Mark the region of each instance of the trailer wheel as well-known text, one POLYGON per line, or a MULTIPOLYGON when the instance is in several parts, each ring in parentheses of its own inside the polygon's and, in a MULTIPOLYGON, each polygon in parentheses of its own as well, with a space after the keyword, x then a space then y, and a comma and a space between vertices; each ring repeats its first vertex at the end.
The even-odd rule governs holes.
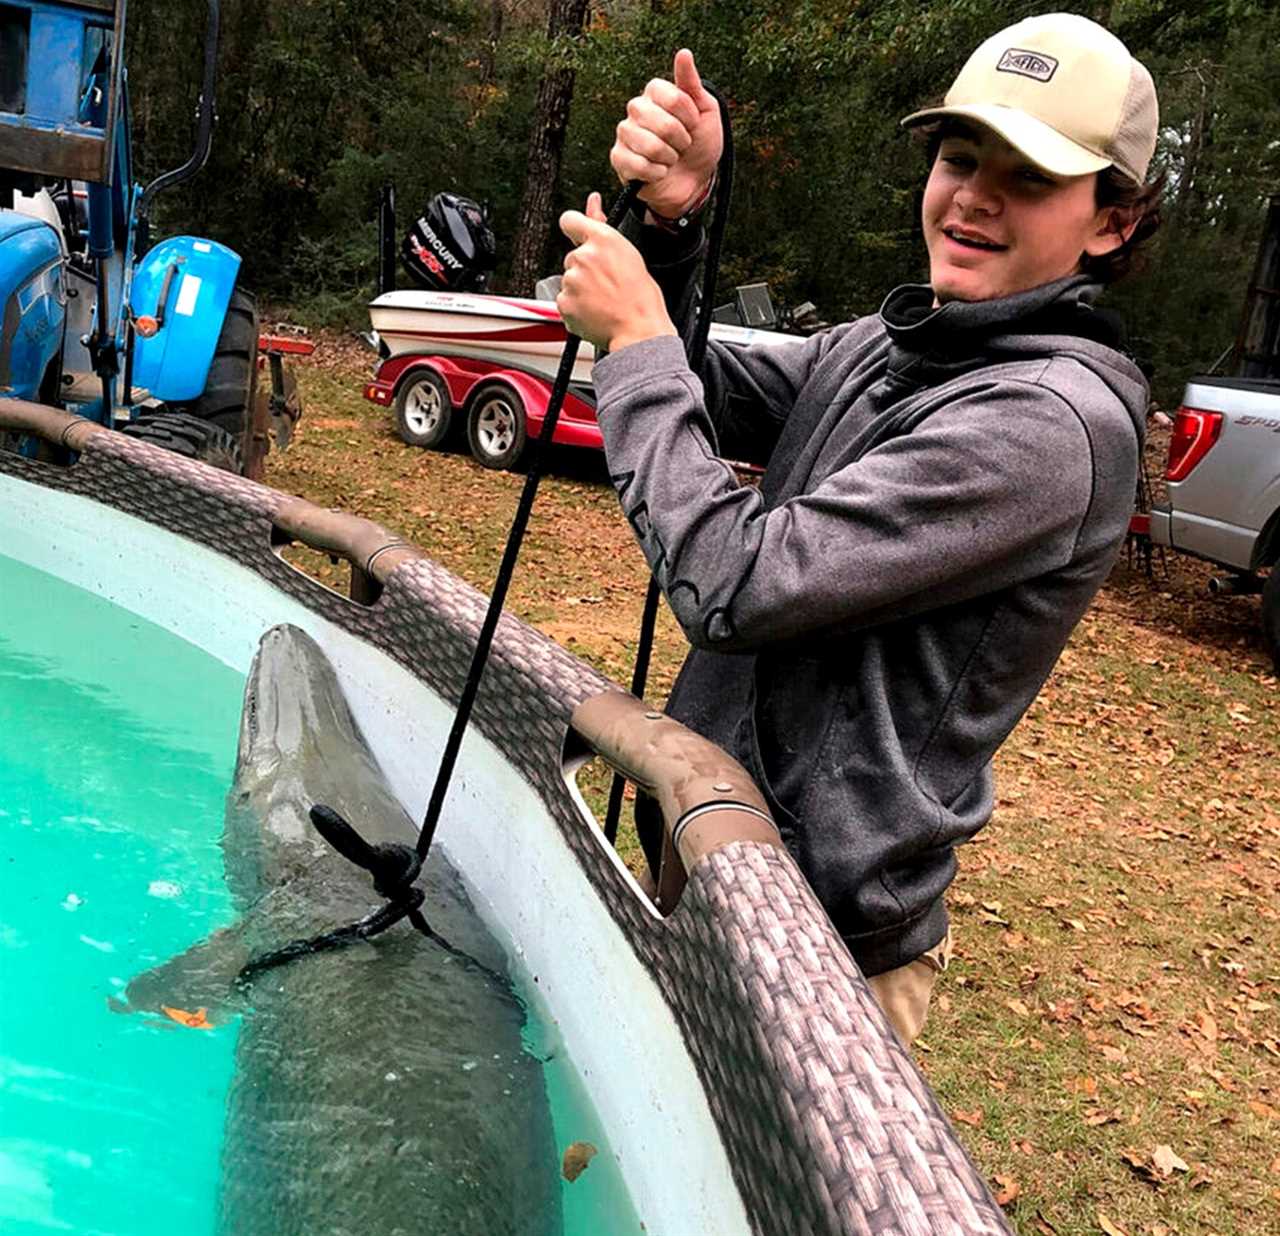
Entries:
POLYGON ((441 445, 448 435, 452 424, 453 407, 446 383, 434 370, 425 369, 412 374, 399 388, 395 401, 397 429, 402 440, 409 445, 424 448, 431 448, 441 445))
POLYGON ((259 320, 255 297, 237 286, 233 291, 218 339, 203 392, 194 401, 166 405, 175 413, 184 414, 216 426, 236 440, 242 460, 245 456, 256 387, 259 320))
POLYGON ((1262 619, 1264 635, 1275 666, 1276 673, 1280 675, 1280 562, 1273 564, 1263 589, 1262 600, 1262 619))
POLYGON ((495 382, 480 387, 472 398, 467 424, 468 443, 473 456, 484 467, 500 470, 513 468, 523 454, 527 443, 527 417, 524 403, 518 393, 505 383, 495 382))
POLYGON ((122 427, 122 432, 132 437, 222 470, 239 474, 243 471, 244 460, 240 441, 219 426, 183 413, 165 411, 145 414, 122 427))

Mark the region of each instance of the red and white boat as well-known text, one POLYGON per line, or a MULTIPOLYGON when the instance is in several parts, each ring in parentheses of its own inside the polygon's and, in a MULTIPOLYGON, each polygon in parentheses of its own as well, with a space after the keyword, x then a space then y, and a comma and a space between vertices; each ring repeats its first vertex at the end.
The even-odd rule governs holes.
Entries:
MULTIPOLYGON (((514 467, 529 440, 539 435, 568 333, 554 301, 462 292, 400 290, 383 293, 370 304, 370 317, 382 361, 363 391, 367 400, 394 409, 400 436, 409 444, 432 448, 443 444, 461 421, 473 456, 488 468, 514 467)), ((553 439, 556 444, 603 448, 590 381, 595 349, 583 342, 579 347, 568 392, 553 439)), ((713 322, 712 338, 726 342, 795 344, 798 340, 792 335, 713 322)))
MULTIPOLYGON (((554 301, 499 296, 486 294, 403 290, 384 293, 369 305, 372 327, 392 358, 411 353, 431 353, 503 362, 553 381, 558 370, 567 332, 554 301)), ((590 344, 581 343, 571 380, 589 384, 594 351, 590 344)))

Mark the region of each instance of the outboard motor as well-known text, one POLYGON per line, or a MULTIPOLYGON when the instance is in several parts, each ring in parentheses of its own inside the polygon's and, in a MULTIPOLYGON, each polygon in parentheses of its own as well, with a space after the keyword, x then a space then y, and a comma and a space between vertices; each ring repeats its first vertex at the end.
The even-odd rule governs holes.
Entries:
POLYGON ((401 243, 401 260, 409 274, 420 284, 432 291, 482 292, 496 263, 496 244, 486 208, 472 200, 452 193, 438 193, 431 199, 401 243))

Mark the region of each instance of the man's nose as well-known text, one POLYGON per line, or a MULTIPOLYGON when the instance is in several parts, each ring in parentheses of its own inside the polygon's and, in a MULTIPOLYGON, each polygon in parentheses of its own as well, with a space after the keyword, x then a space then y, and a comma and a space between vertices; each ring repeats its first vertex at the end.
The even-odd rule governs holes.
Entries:
POLYGON ((998 187, 993 177, 979 170, 965 180, 955 194, 956 204, 967 213, 993 215, 999 212, 1002 200, 998 187))

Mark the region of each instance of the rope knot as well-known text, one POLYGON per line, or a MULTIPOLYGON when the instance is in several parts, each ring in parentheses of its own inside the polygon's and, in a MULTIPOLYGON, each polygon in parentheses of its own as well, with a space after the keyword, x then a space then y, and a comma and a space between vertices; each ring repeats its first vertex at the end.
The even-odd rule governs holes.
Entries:
POLYGON ((368 871, 372 878, 375 891, 392 903, 401 903, 411 899, 412 887, 421 870, 422 861, 412 847, 400 844, 368 844, 339 812, 324 804, 315 804, 309 813, 312 824, 331 847, 354 864, 368 871))

